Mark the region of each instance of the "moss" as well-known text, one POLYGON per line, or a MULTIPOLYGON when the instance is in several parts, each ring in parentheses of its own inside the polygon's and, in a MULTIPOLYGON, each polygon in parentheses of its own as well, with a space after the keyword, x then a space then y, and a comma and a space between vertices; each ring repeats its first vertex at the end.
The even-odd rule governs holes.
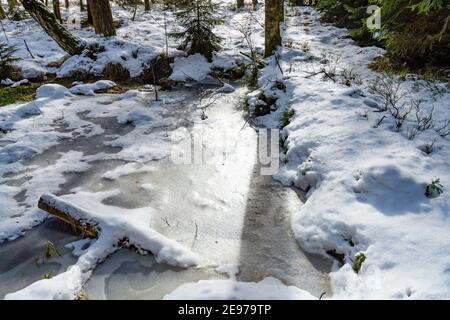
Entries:
POLYGON ((35 91, 41 85, 38 83, 34 83, 27 85, 23 85, 16 87, 4 87, 0 88, 0 107, 11 104, 19 102, 25 102, 30 101, 34 99, 35 91))

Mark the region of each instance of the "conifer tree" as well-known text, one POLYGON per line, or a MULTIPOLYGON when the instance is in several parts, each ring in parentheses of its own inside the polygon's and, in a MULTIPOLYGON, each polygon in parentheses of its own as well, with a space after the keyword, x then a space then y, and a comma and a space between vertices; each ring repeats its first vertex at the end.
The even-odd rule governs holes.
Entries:
POLYGON ((0 42, 0 79, 4 79, 6 78, 10 75, 11 69, 11 64, 18 59, 13 56, 13 54, 16 50, 16 48, 8 45, 2 42, 0 42))
POLYGON ((395 57, 403 59, 411 65, 417 65, 429 63, 444 65, 449 65, 450 59, 450 2, 441 0, 379 0, 377 3, 382 5, 382 16, 383 20, 382 39, 391 57, 395 57))
POLYGON ((165 2, 174 9, 174 14, 179 23, 183 27, 183 31, 173 32, 169 35, 177 39, 182 39, 179 49, 184 50, 189 54, 199 53, 203 55, 211 62, 214 53, 220 49, 221 38, 213 33, 213 28, 224 21, 217 16, 218 5, 209 0, 174 0, 165 2))

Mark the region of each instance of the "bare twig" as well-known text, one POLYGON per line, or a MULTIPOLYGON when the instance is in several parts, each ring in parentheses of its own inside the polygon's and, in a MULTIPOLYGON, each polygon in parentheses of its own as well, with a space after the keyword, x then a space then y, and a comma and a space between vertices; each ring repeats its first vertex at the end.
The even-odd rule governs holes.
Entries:
POLYGON ((9 42, 9 40, 6 33, 4 26, 2 21, 0 19, 0 23, 5 37, 7 42, 9 42))
POLYGON ((167 217, 162 217, 164 218, 160 218, 167 224, 167 226, 171 227, 170 223, 168 221, 167 217))
POLYGON ((281 67, 278 54, 276 52, 274 56, 275 58, 275 60, 280 71, 283 76, 284 73, 281 67))
POLYGON ((25 39, 23 40, 25 45, 28 52, 32 58, 32 59, 36 59, 35 58, 30 49, 25 39))

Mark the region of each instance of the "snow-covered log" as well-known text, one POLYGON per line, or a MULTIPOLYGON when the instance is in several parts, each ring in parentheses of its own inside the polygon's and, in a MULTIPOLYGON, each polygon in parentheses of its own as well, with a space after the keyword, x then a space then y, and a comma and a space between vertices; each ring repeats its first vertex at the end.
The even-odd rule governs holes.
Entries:
MULTIPOLYGON (((164 262, 174 266, 186 267, 196 265, 199 261, 196 255, 175 241, 168 239, 151 228, 146 221, 146 216, 141 209, 131 210, 127 213, 120 210, 114 211, 106 211, 102 208, 92 208, 92 211, 86 209, 76 205, 66 200, 51 194, 43 194, 39 200, 38 207, 52 215, 73 226, 78 230, 86 237, 98 238, 100 240, 107 239, 111 246, 118 247, 131 248, 142 254, 152 253, 158 262, 164 262)), ((104 248, 108 250, 111 248, 104 248)))
POLYGON ((83 237, 97 238, 98 234, 97 228, 93 225, 79 218, 82 215, 79 211, 79 209, 60 199, 55 196, 49 195, 48 194, 41 197, 38 202, 38 208, 45 211, 50 214, 67 223, 73 227, 80 232, 83 237))

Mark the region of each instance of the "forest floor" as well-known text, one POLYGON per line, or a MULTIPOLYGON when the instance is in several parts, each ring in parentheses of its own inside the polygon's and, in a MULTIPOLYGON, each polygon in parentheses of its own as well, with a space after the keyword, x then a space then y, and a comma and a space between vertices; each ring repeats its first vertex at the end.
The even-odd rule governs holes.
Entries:
MULTIPOLYGON (((249 50, 240 31, 250 31, 256 50, 263 48, 263 8, 251 13, 222 10, 227 22, 215 31, 224 37, 223 48, 210 64, 200 55, 184 57, 171 39, 168 50, 175 59, 171 79, 186 83, 171 91, 155 93, 153 86, 140 85, 112 94, 116 84, 106 80, 89 83, 47 84, 38 88, 34 100, 0 108, 0 243, 0 298, 155 298, 192 298, 317 299, 325 292, 325 298, 450 298, 449 195, 445 187, 450 185, 448 120, 450 115, 450 90, 446 82, 426 81, 412 74, 400 79, 375 73, 367 68, 374 58, 383 54, 383 49, 357 47, 344 30, 320 23, 318 12, 306 6, 287 10, 282 49, 266 62, 258 80, 259 89, 252 92, 236 84, 221 87, 209 74, 214 67, 229 70, 245 59, 239 52, 249 50), (106 240, 80 240, 35 206, 43 193, 52 193, 88 212, 97 212, 117 218, 117 227, 127 224, 131 236, 144 227, 152 236, 147 240, 164 251, 165 263, 159 263, 163 255, 142 256, 127 250, 119 250, 106 240), (287 121, 281 132, 281 168, 272 176, 261 176, 261 132, 280 127, 281 118, 287 121), (275 102, 270 113, 247 122, 242 107, 245 103, 251 111, 269 97, 275 102), (425 196, 427 184, 439 177, 444 193, 425 196), (50 240, 61 254, 38 262, 50 240), (386 90, 397 94, 394 105, 387 104, 386 90), (201 97, 206 89, 213 95, 213 105, 201 97)), ((115 38, 96 38, 90 28, 71 27, 74 32, 88 41, 100 41, 107 49, 94 60, 81 54, 65 60, 63 52, 30 20, 4 24, 10 40, 17 45, 24 78, 42 77, 49 73, 64 78, 79 72, 98 77, 107 63, 119 63, 134 76, 140 76, 147 62, 165 50, 162 12, 139 13, 135 21, 130 21, 130 12, 114 6, 114 16, 124 21, 115 38), (24 39, 37 55, 32 59, 22 44, 24 39)), ((166 16, 171 26, 176 25, 170 14, 166 16)), ((107 240, 117 236, 111 231, 107 240)))

